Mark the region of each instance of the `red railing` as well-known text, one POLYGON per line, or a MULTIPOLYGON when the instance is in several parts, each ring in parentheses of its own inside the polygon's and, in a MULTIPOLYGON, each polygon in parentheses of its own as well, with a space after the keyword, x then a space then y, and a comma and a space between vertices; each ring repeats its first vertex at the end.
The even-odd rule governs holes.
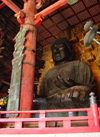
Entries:
POLYGON ((29 111, 8 111, 10 112, 4 111, 0 111, 1 116, 0 121, 0 134, 49 134, 66 133, 79 133, 96 132, 100 132, 100 108, 98 108, 96 104, 94 104, 90 106, 90 108, 75 109, 71 109, 53 110, 47 110, 29 111), (53 113, 66 112, 66 113, 73 112, 82 112, 84 111, 88 114, 85 116, 77 116, 55 117, 48 117, 46 116, 49 112, 49 114, 53 113), (13 114, 18 113, 18 114, 27 113, 35 114, 37 113, 39 114, 39 118, 6 118, 5 115, 9 113, 9 114, 13 114), (53 123, 59 124, 60 122, 60 126, 59 127, 55 126, 53 127, 51 123, 51 126, 49 126, 47 125, 50 125, 50 122, 53 123), (8 125, 12 123, 13 123, 13 127, 4 127, 5 122, 6 123, 8 123, 8 125), (24 127, 25 123, 29 124, 27 125, 33 124, 31 127, 24 127), (2 118, 2 114, 3 116, 5 118, 2 118), (35 123, 35 126, 32 126, 34 125, 35 123))

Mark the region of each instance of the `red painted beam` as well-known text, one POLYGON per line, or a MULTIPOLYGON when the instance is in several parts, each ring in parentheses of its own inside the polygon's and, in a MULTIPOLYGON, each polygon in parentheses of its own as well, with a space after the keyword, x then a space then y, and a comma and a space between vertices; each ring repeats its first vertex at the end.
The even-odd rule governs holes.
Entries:
MULTIPOLYGON (((19 13, 21 10, 19 7, 10 0, 2 0, 4 4, 5 4, 12 10, 16 13, 19 13)), ((24 17, 24 13, 22 12, 20 13, 21 17, 24 17)))
MULTIPOLYGON (((35 24, 36 26, 40 25, 44 17, 51 13, 52 12, 65 5, 66 3, 67 5, 67 0, 59 0, 53 4, 40 12, 35 15, 35 24)), ((2 0, 7 6, 15 12, 19 23, 22 24, 24 23, 24 20, 21 19, 25 16, 24 14, 18 6, 14 4, 11 0, 2 0)), ((39 6, 37 5, 41 3, 41 0, 37 0, 38 4, 36 5, 39 6)))
POLYGON ((67 0, 59 0, 53 4, 40 12, 35 15, 35 24, 36 26, 40 25, 44 17, 56 10, 63 6, 67 4, 67 0))
MULTIPOLYGON (((22 70, 21 88, 20 105, 20 111, 32 110, 33 108, 33 96, 34 92, 33 94, 34 79, 35 63, 35 52, 29 51, 29 50, 25 50, 24 53, 24 57, 23 62, 24 62, 28 62, 25 64, 23 63, 22 70)), ((26 36, 25 48, 27 49, 27 48, 31 50, 36 51, 36 28, 34 26, 34 20, 36 8, 35 7, 35 0, 26 0, 28 1, 24 2, 24 6, 23 10, 25 14, 24 23, 27 24, 20 27, 23 28, 28 28, 29 30, 30 31, 26 34, 25 38, 26 36)), ((29 114, 21 114, 20 117, 31 117, 31 115, 29 114)))
POLYGON ((17 5, 16 7, 16 3, 15 5, 11 0, 2 0, 3 2, 4 3, 11 9, 16 13, 17 13, 21 10, 20 9, 17 5))
POLYGON ((4 7, 6 5, 3 3, 0 4, 0 9, 4 7))
POLYGON ((35 15, 36 17, 40 15, 45 16, 58 9, 66 4, 67 4, 67 0, 59 0, 53 4, 40 12, 41 13, 38 13, 35 15))

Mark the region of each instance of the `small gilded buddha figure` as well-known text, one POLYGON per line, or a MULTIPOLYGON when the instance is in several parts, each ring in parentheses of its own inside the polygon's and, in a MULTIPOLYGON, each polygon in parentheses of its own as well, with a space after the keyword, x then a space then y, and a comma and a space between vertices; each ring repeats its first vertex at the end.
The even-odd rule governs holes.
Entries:
MULTIPOLYGON (((58 102, 63 105, 65 101, 64 109, 65 108, 69 108, 82 107, 86 107, 83 102, 87 103, 86 102, 87 98, 88 100, 89 93, 95 91, 95 81, 91 70, 89 66, 84 62, 76 60, 74 60, 75 56, 72 46, 72 44, 64 38, 56 40, 51 46, 52 56, 55 66, 48 71, 43 78, 40 87, 40 89, 39 93, 40 97, 47 99, 47 100, 52 99, 52 104, 58 100, 58 102), (70 105, 67 104, 67 102, 70 102, 70 105), (78 105, 77 103, 78 101, 78 105)), ((59 108, 59 103, 57 103, 55 103, 57 108, 59 108), (58 106, 56 105, 58 104, 58 106)))

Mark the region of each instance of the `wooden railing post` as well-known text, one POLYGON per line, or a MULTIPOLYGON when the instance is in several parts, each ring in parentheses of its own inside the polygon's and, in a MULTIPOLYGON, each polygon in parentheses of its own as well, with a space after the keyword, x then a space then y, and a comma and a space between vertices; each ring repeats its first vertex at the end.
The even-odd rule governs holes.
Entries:
POLYGON ((90 94, 90 105, 93 115, 94 119, 94 123, 96 127, 100 126, 99 114, 98 107, 96 103, 96 98, 93 96, 95 95, 92 91, 90 94))
POLYGON ((45 117, 45 111, 40 111, 40 116, 41 120, 39 121, 39 128, 45 128, 46 124, 47 123, 43 120, 42 119, 46 118, 45 117))

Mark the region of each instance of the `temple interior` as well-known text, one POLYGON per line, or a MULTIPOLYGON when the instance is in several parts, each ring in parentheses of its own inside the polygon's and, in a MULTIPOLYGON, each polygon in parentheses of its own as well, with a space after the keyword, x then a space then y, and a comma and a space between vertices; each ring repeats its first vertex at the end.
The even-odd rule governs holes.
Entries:
MULTIPOLYGON (((98 27, 98 32, 100 29, 100 1, 98 0, 91 0, 91 2, 88 0, 79 0, 76 4, 63 6, 60 8, 49 14, 45 17, 40 25, 36 27, 37 29, 36 53, 35 77, 34 85, 34 89, 35 97, 38 98, 41 83, 44 76, 48 70, 54 67, 54 62, 52 58, 51 47, 52 43, 58 39, 60 39, 64 38, 71 43, 72 43, 73 51, 75 55, 74 60, 77 61, 77 60, 82 61, 89 65, 92 71, 94 78, 96 82, 96 95, 99 105, 100 95, 100 45, 99 47, 100 43, 99 44, 94 41, 88 46, 85 46, 84 42, 84 38, 86 34, 86 31, 84 30, 84 26, 88 21, 92 21, 93 25, 99 26, 98 27)), ((20 28, 20 26, 16 19, 17 18, 13 15, 15 14, 10 8, 5 5, 0 7, 0 98, 6 97, 9 93, 8 92, 10 85, 12 68, 12 64, 11 62, 13 58, 14 44, 14 38, 18 32, 20 28)), ((58 0, 47 0, 45 3, 37 12, 40 12, 57 1, 58 0)), ((23 1, 15 0, 13 0, 14 3, 21 8, 23 7, 23 1)), ((95 37, 96 40, 100 41, 100 36, 98 33, 95 37)), ((1 0, 0 4, 2 4, 1 0)))

